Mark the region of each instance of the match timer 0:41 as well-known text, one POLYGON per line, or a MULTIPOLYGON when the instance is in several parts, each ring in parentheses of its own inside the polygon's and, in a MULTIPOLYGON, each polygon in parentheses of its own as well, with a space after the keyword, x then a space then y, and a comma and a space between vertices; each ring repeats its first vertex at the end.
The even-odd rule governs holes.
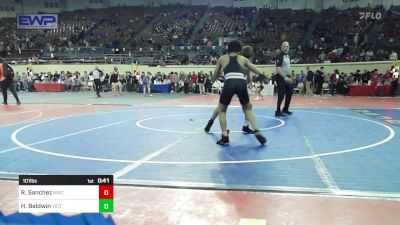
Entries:
POLYGON ((114 198, 113 175, 19 175, 19 212, 29 212, 33 213, 37 212, 48 213, 57 212, 61 213, 70 212, 84 213, 103 212, 114 212, 114 198))

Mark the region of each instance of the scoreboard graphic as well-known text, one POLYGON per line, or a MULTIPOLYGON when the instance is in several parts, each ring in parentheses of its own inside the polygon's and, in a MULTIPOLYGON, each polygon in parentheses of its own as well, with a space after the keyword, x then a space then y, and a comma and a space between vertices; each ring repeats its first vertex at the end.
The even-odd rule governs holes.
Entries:
POLYGON ((26 213, 87 213, 110 212, 114 212, 114 196, 113 175, 19 175, 19 213, 26 213))

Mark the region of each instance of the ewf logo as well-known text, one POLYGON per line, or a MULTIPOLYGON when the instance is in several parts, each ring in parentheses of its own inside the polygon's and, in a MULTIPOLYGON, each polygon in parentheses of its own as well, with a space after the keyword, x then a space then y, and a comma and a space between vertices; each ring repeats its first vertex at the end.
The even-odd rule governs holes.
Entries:
POLYGON ((56 14, 31 14, 29 15, 18 15, 17 20, 17 26, 18 28, 29 29, 52 29, 57 28, 57 26, 58 18, 56 14))

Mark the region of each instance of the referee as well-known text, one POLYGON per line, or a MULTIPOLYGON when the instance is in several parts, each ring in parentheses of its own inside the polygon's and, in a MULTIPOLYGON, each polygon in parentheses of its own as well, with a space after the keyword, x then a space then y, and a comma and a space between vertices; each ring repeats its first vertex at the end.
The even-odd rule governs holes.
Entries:
POLYGON ((100 93, 101 89, 101 82, 100 78, 102 74, 102 73, 98 68, 98 66, 95 66, 95 68, 92 72, 92 73, 94 80, 94 81, 96 92, 97 97, 101 97, 100 93))
POLYGON ((289 109, 290 104, 293 93, 293 88, 292 81, 290 77, 291 70, 290 67, 290 58, 288 54, 289 50, 289 43, 286 41, 281 44, 281 52, 278 56, 276 62, 276 70, 277 72, 276 77, 278 96, 277 104, 277 108, 275 114, 276 117, 279 117, 293 114, 289 109), (281 112, 281 104, 285 98, 285 103, 283 108, 281 112))

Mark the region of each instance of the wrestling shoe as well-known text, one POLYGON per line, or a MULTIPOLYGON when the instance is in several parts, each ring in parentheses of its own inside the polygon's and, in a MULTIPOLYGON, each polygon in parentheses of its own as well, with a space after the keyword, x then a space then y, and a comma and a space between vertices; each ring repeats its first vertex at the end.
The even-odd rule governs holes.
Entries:
POLYGON ((255 132, 254 134, 257 139, 260 143, 262 145, 264 145, 267 141, 267 139, 263 136, 259 130, 255 130, 254 132, 255 132))
POLYGON ((225 145, 229 145, 229 136, 224 136, 226 135, 221 134, 221 139, 216 142, 217 144, 225 146, 225 145))
POLYGON ((214 121, 210 119, 208 122, 208 123, 204 130, 205 130, 206 133, 209 133, 210 129, 212 126, 214 121))
POLYGON ((247 126, 243 126, 242 129, 243 132, 247 134, 254 134, 255 133, 254 130, 250 129, 248 124, 247 126))

